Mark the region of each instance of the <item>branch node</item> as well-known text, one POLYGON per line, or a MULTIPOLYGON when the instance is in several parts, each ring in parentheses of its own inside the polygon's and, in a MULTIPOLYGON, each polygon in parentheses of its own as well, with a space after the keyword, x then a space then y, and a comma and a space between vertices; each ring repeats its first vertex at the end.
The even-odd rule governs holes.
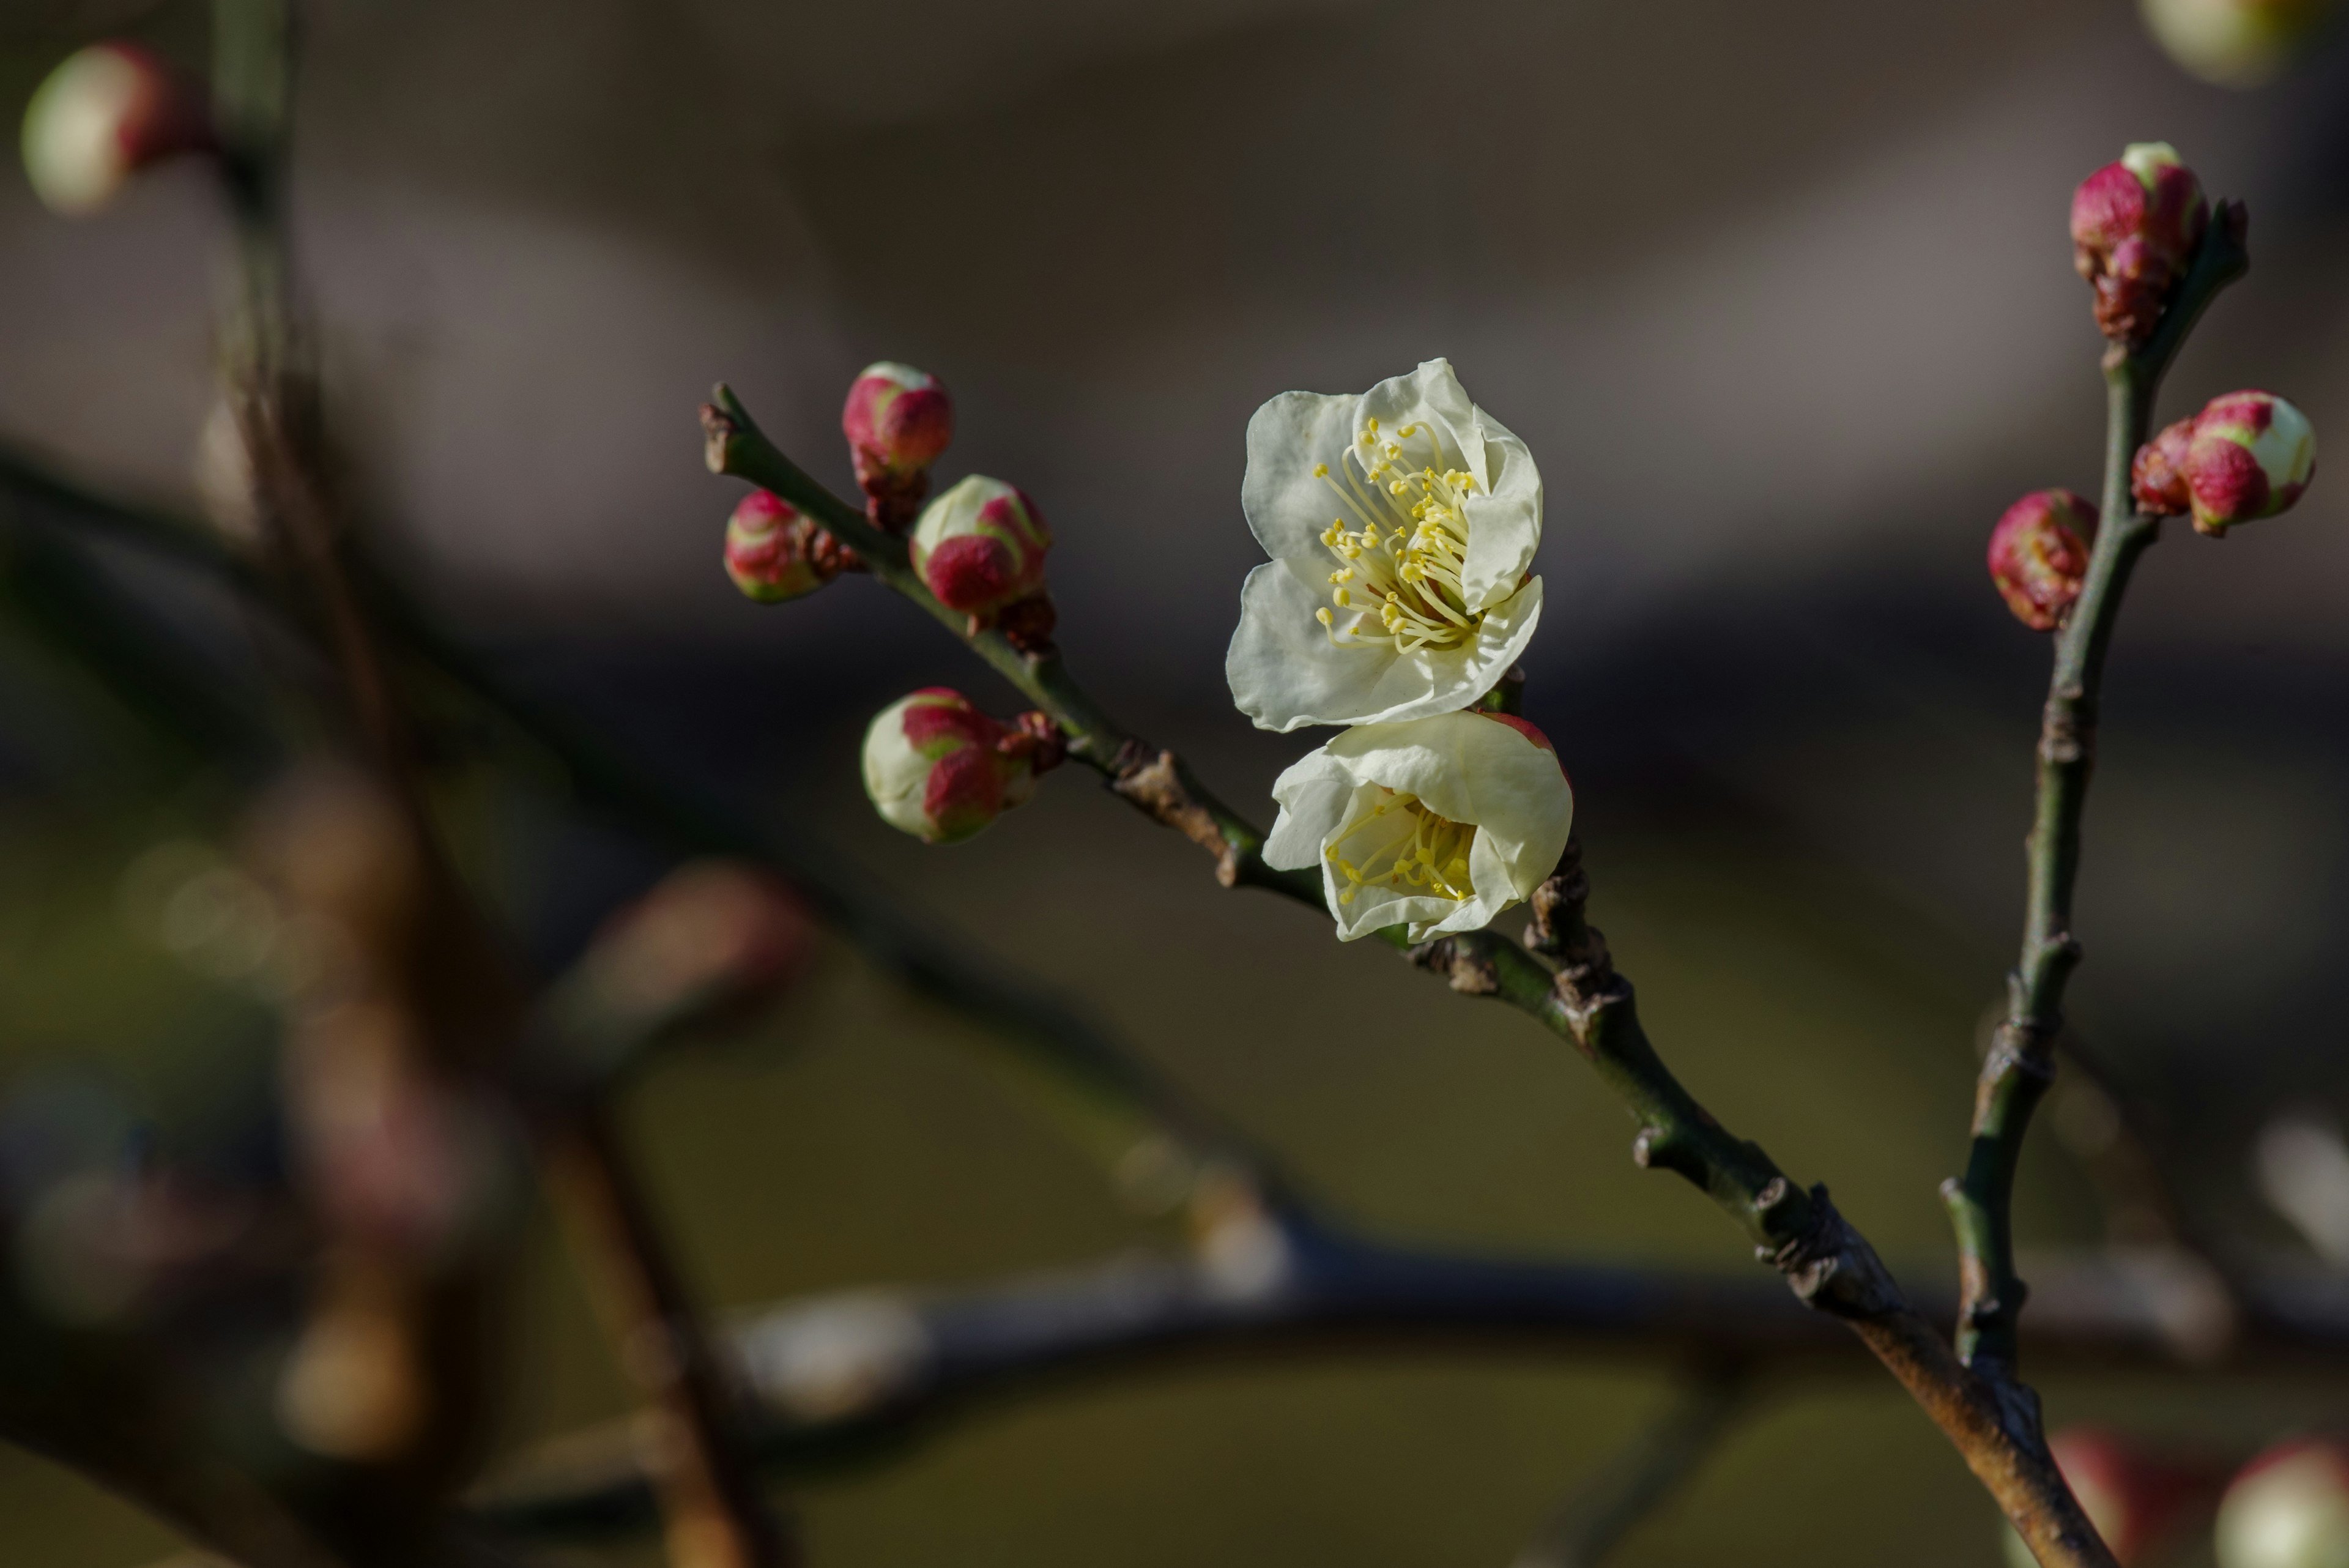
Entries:
MULTIPOLYGON (((1840 1318, 1878 1320, 1904 1308, 1898 1287, 1876 1253, 1833 1206, 1824 1183, 1809 1189, 1809 1222, 1804 1231, 1775 1249, 1757 1249, 1763 1258, 1785 1274, 1794 1293, 1808 1305, 1840 1318)), ((1757 1213, 1765 1214, 1792 1197, 1793 1189, 1783 1177, 1774 1178, 1754 1202, 1757 1213)))
POLYGON ((1409 950, 1406 957, 1418 968, 1446 974, 1452 990, 1468 995, 1495 995, 1500 990, 1497 968, 1491 955, 1471 936, 1447 936, 1420 944, 1409 950))
POLYGON ((1122 745, 1115 759, 1110 789, 1161 823, 1176 830, 1218 858, 1216 879, 1225 888, 1236 886, 1238 876, 1238 847, 1228 840, 1215 815, 1193 795, 1184 778, 1179 760, 1172 751, 1153 751, 1146 743, 1130 739, 1122 745))

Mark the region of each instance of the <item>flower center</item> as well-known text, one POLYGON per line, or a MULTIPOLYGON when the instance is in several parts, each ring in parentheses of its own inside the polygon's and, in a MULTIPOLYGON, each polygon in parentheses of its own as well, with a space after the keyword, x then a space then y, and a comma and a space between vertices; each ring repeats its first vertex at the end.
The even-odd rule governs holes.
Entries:
POLYGON ((1368 420, 1333 473, 1329 464, 1317 464, 1314 472, 1345 508, 1319 538, 1339 563, 1329 579, 1334 608, 1324 606, 1316 615, 1336 647, 1385 645, 1399 652, 1457 646, 1475 636, 1485 612, 1466 609, 1461 577, 1469 532, 1464 504, 1475 490, 1475 480, 1464 471, 1449 468, 1435 432, 1425 422, 1405 424, 1383 437, 1375 418, 1368 420), (1413 467, 1407 446, 1423 439, 1433 461, 1413 467))
POLYGON ((1337 895, 1340 905, 1350 905, 1364 888, 1390 887, 1408 895, 1439 896, 1463 902, 1474 894, 1469 858, 1476 827, 1435 815, 1413 795, 1378 787, 1375 801, 1330 838, 1323 853, 1347 883, 1337 895))

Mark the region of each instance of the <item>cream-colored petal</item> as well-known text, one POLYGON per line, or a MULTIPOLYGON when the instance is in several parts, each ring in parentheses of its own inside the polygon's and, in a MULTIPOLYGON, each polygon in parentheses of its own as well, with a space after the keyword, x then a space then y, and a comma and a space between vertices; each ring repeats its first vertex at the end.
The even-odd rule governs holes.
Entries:
POLYGON ((1270 399, 1251 417, 1247 434, 1247 464, 1243 482, 1242 505, 1251 531, 1268 556, 1328 558, 1319 538, 1341 508, 1339 500, 1313 470, 1323 463, 1335 470, 1348 446, 1360 398, 1292 391, 1270 399))
POLYGON ((1350 802, 1360 785, 1325 748, 1315 751, 1290 766, 1277 779, 1272 794, 1280 809, 1261 852, 1266 864, 1278 870, 1302 869, 1319 864, 1329 837, 1344 824, 1350 802))
POLYGON ((1464 599, 1472 609, 1510 596, 1530 567, 1541 536, 1542 491, 1538 472, 1527 449, 1519 439, 1487 420, 1485 449, 1492 459, 1489 473, 1480 476, 1480 483, 1490 487, 1490 493, 1471 496, 1463 508, 1468 525, 1468 542, 1462 575, 1464 599))
POLYGON ((1227 652, 1226 676, 1236 706, 1260 728, 1285 733, 1307 724, 1391 723, 1466 707, 1491 690, 1523 654, 1537 628, 1542 602, 1542 582, 1537 577, 1487 614, 1474 639, 1454 648, 1398 655, 1383 645, 1334 645, 1314 613, 1330 603, 1325 573, 1318 564, 1275 562, 1253 569, 1243 588, 1241 618, 1227 652))
POLYGON ((1489 827, 1499 847, 1508 848, 1513 884, 1547 855, 1544 877, 1563 852, 1572 818, 1572 794, 1556 756, 1500 719, 1469 711, 1404 722, 1353 727, 1330 743, 1328 750, 1353 776, 1414 795, 1432 811, 1449 819, 1489 827))
POLYGON ((1507 868, 1499 851, 1485 830, 1480 829, 1471 843, 1470 858, 1473 897, 1458 902, 1444 918, 1415 927, 1408 933, 1413 942, 1424 941, 1431 937, 1479 929, 1524 896, 1510 885, 1507 868))
POLYGON ((1357 421, 1378 418, 1382 432, 1391 434, 1404 425, 1433 419, 1444 432, 1448 456, 1468 472, 1482 475, 1485 462, 1483 431, 1475 410, 1447 359, 1440 358, 1424 362, 1409 374, 1383 380, 1362 396, 1357 421))

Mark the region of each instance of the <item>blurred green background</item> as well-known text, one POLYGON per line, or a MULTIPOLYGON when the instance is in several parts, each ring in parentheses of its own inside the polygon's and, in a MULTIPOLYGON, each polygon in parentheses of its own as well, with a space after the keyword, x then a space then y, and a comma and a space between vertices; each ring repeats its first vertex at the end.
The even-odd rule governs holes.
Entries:
MULTIPOLYGON (((2168 136, 2218 191, 2252 201, 2255 266, 2176 371, 2164 419, 2240 383, 2287 392, 2324 432, 2349 428, 2349 58, 2336 39, 2259 92, 2224 93, 2178 72, 2121 3, 1617 6, 1220 0, 1172 11, 1047 0, 861 8, 698 0, 322 0, 312 8, 295 200, 338 424, 385 546, 463 634, 649 764, 746 804, 1089 1010, 1298 1168, 1340 1213, 1396 1238, 1740 1269, 1744 1242, 1682 1185, 1635 1168, 1623 1112, 1557 1043, 1268 901, 1219 893, 1188 847, 1070 774, 970 846, 929 852, 875 823, 853 782, 864 718, 909 686, 950 680, 1000 712, 1015 704, 918 617, 859 581, 778 611, 733 597, 715 560, 729 490, 700 473, 691 405, 722 374, 812 470, 843 482, 833 410, 857 365, 887 355, 935 369, 957 393, 959 440, 942 468, 1014 478, 1053 519, 1064 644, 1098 694, 1244 804, 1305 743, 1248 732, 1222 700, 1219 657, 1252 549, 1236 504, 1247 412, 1282 389, 1350 389, 1441 353, 1544 465, 1550 602, 1527 700, 1570 766, 1602 924, 1661 1046, 1696 1094, 1803 1179, 1822 1179, 1906 1278, 1949 1272, 1937 1184, 1960 1160, 1978 1033, 2011 956, 2044 654, 1981 580, 1988 524, 2023 490, 2095 483, 2098 347, 2062 231, 2069 185, 2131 139, 2168 136), (1405 195, 1451 221, 1399 222, 1405 195)), ((2293 1244, 2250 1187, 2246 1140, 2279 1106, 2340 1106, 2349 642, 2340 613, 2349 508, 2323 480, 2292 518, 2149 556, 2116 655, 2091 825, 2075 1023, 2150 1104, 2200 1220, 2247 1247, 2293 1244)), ((1666 1396, 1652 1365, 1381 1354, 1169 1367, 1050 1390, 793 1494, 819 1564, 1498 1564, 1666 1396)), ((631 1096, 627 1120, 704 1294, 731 1309, 871 1282, 968 1282, 1164 1241, 939 1012, 898 995, 833 943, 812 981, 754 1033, 668 1059, 631 1096)), ((90 1093, 202 1144, 267 1094, 271 1020, 160 946, 136 915, 134 867, 160 843, 224 840, 252 779, 168 744, 17 628, 0 634, 0 1050, 14 1093, 90 1093)), ((209 405, 212 214, 193 177, 167 171, 98 221, 68 226, 0 182, 0 433, 105 486, 193 509, 190 464, 209 405)), ((1775 1386, 1623 1563, 1991 1563, 1992 1511, 1940 1437, 1887 1380, 1863 1375, 1775 1386)), ((657 863, 516 769, 459 767, 444 804, 529 961, 552 972, 657 863)), ((551 1223, 533 1214, 513 1317, 512 1448, 628 1407, 551 1223)), ((2323 1379, 2045 1379, 2052 1420, 2105 1419, 2237 1449, 2342 1412, 2323 1379)), ((0 1556, 67 1568, 131 1568, 171 1552, 169 1533, 61 1470, 0 1451, 0 1556)), ((192 64, 203 49, 200 5, 17 0, 0 25, 9 107, 70 47, 125 26, 192 64)), ((2045 1137, 2028 1157, 2017 1224, 2026 1246, 2094 1245, 2106 1220, 2076 1166, 2045 1137)), ((267 666, 235 615, 176 576, 128 574, 231 686, 267 666)))

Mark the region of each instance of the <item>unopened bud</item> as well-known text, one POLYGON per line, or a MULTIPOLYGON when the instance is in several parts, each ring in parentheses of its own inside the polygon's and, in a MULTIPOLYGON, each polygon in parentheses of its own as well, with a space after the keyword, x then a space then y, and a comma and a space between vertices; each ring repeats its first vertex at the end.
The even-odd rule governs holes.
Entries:
POLYGON ((1009 606, 1035 595, 1043 584, 1050 532, 1026 494, 1001 481, 971 474, 925 507, 911 539, 911 563, 933 595, 945 606, 987 621, 1009 606))
MULTIPOLYGON (((652 1041, 726 1029, 749 1022, 788 992, 812 961, 815 937, 810 917, 799 898, 780 880, 749 867, 711 861, 693 863, 673 872, 605 923, 562 984, 561 1005, 574 1012, 578 1042, 598 1046, 613 1041, 632 1050, 652 1041)), ((580 1062, 573 1064, 592 1073, 614 1064, 580 1062)))
POLYGON ((2259 87, 2277 78, 2293 60, 2337 5, 2336 0, 2141 0, 2146 25, 2167 53, 2181 68, 2217 85, 2237 88, 2259 87))
POLYGON ((2314 433, 2306 417, 2290 402, 2263 391, 2245 390, 2216 398, 2199 412, 2166 428, 2138 452, 2132 467, 2132 489, 2138 504, 2150 514, 2170 515, 2191 514, 2198 531, 2216 538, 2235 524, 2272 516, 2291 507, 2304 491, 2314 472, 2314 433))
POLYGON ((869 366, 853 382, 843 412, 843 431, 850 444, 858 483, 869 498, 874 521, 884 528, 901 529, 926 491, 928 469, 948 444, 952 432, 952 404, 945 387, 924 370, 885 360, 869 366))
POLYGON ((110 200, 133 173, 177 153, 215 146, 204 101, 158 57, 135 44, 109 42, 88 46, 63 61, 36 89, 28 105, 23 128, 22 151, 31 184, 44 203, 59 213, 77 215, 97 211, 110 200))
POLYGON ((876 717, 866 734, 862 756, 865 792, 885 822, 934 845, 957 842, 974 835, 1005 811, 1032 796, 1036 777, 1061 761, 1066 744, 1057 726, 1042 714, 1023 715, 1011 728, 997 722, 950 689, 928 687, 892 704, 876 717))
POLYGON ((2229 1487, 2219 1509, 2215 1536, 2216 1557, 2220 1568, 2349 1568, 2349 1446, 2335 1438, 2308 1438, 2276 1445, 2247 1464, 2229 1487))
POLYGON ((2106 337, 2122 343, 2139 342, 2151 334, 2209 226, 2209 207, 2198 179, 2167 143, 2132 143, 2119 161, 2094 171, 2075 192, 2070 220, 2076 269, 2094 286, 2095 320, 2106 337))
POLYGON ((2225 1469, 2197 1457, 2158 1453, 2120 1433, 2081 1426, 2054 1433, 2048 1449, 2076 1500, 2123 1568, 2150 1562, 2196 1518, 2205 1518, 2225 1478, 2225 1469))
POLYGON ((1988 546, 1988 566, 1995 587, 2017 618, 2034 630, 2048 631, 2061 625, 2082 589, 2098 523, 2096 507, 2068 490, 2052 489, 2028 494, 2007 510, 1994 527, 1988 546))
POLYGON ((723 559, 729 576, 744 595, 761 603, 783 602, 815 591, 843 569, 857 564, 853 553, 838 544, 830 534, 769 491, 756 490, 744 496, 729 518, 723 559))

